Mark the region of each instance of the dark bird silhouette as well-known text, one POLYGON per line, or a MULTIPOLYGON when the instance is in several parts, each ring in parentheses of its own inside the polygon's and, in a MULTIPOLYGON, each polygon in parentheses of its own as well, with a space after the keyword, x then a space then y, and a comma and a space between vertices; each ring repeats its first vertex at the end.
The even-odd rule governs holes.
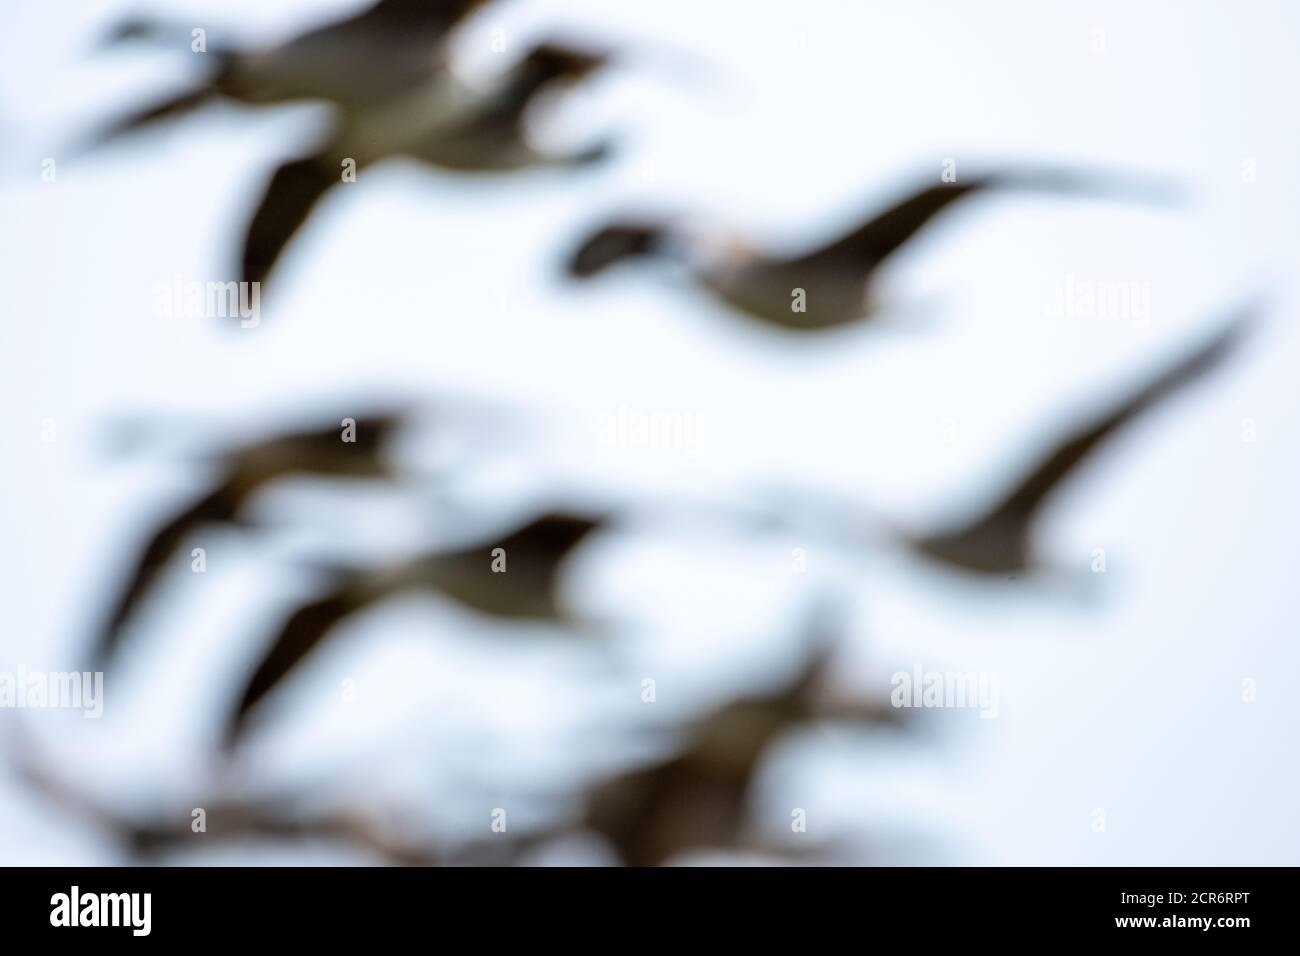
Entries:
POLYGON ((762 252, 733 237, 699 233, 666 221, 619 220, 595 232, 579 246, 566 263, 569 276, 586 280, 622 260, 655 256, 671 259, 684 266, 695 281, 719 299, 750 318, 785 330, 808 331, 834 328, 864 319, 876 309, 871 287, 879 269, 929 223, 962 199, 994 192, 1024 190, 1070 195, 1098 194, 1135 195, 1151 198, 1157 193, 1066 171, 1023 171, 987 175, 958 182, 932 185, 914 192, 836 240, 798 256, 788 257, 762 252))
MULTIPOLYGON (((806 657, 798 673, 771 691, 733 700, 693 722, 686 733, 684 745, 672 758, 603 781, 591 789, 582 825, 609 840, 627 866, 657 866, 679 853, 696 849, 753 849, 789 854, 789 848, 766 847, 747 833, 747 802, 753 778, 770 747, 780 736, 811 721, 830 719, 880 724, 899 724, 903 714, 885 703, 836 700, 827 687, 840 635, 837 620, 819 604, 805 625, 806 657)), ((822 848, 810 845, 807 856, 822 848)))
POLYGON ((911 541, 912 546, 927 557, 974 573, 1013 576, 1034 570, 1039 566, 1030 541, 1033 522, 1054 491, 1074 474, 1100 444, 1125 425, 1213 371, 1231 355, 1251 326, 1252 310, 1239 315, 1209 341, 1161 373, 1104 414, 1086 422, 1056 444, 1027 470, 1005 495, 984 512, 953 527, 911 541))
POLYGON ((439 169, 463 173, 503 173, 542 167, 576 167, 604 159, 612 145, 607 142, 576 152, 556 154, 545 151, 532 144, 528 119, 532 107, 544 93, 580 81, 609 61, 608 54, 577 50, 552 41, 538 45, 486 89, 473 88, 449 76, 435 95, 401 99, 385 108, 341 116, 328 143, 313 155, 285 163, 273 175, 248 227, 240 269, 244 282, 263 282, 285 247, 328 191, 342 182, 340 169, 349 158, 358 170, 390 157, 403 156, 439 169))
POLYGON ((692 734, 683 752, 667 761, 611 779, 592 790, 584 825, 610 842, 626 866, 657 866, 676 854, 693 849, 732 849, 740 843, 747 823, 745 804, 750 784, 764 751, 775 738, 809 715, 804 697, 811 674, 805 671, 787 692, 772 697, 734 701, 705 719, 692 734))
MULTIPOLYGON (((257 106, 297 100, 327 100, 345 111, 368 111, 437 81, 446 68, 441 43, 452 27, 483 4, 484 0, 379 0, 359 14, 307 32, 266 49, 237 50, 216 48, 200 54, 211 69, 197 85, 133 114, 121 118, 97 133, 89 145, 98 146, 164 119, 182 115, 219 97, 257 106)), ((163 43, 180 42, 189 47, 191 28, 134 16, 118 25, 109 38, 111 42, 145 39, 163 43)))
POLYGON ((206 490, 169 519, 151 535, 100 631, 91 653, 101 667, 113 658, 131 618, 186 542, 199 527, 215 524, 239 524, 244 506, 258 490, 291 473, 361 478, 385 476, 389 471, 382 453, 385 442, 404 420, 404 413, 392 412, 356 419, 346 442, 342 424, 317 430, 285 433, 222 453, 220 474, 206 490))
POLYGON ((435 590, 470 608, 495 617, 522 620, 572 622, 557 593, 565 560, 590 534, 606 524, 605 519, 553 512, 541 515, 503 537, 487 538, 467 548, 435 551, 379 570, 335 570, 335 581, 326 594, 296 609, 282 624, 247 683, 229 724, 227 741, 232 744, 241 733, 247 713, 329 634, 341 621, 392 596, 412 590, 435 590))
POLYGON ((137 863, 142 859, 155 864, 170 852, 195 848, 193 804, 197 803, 204 809, 202 843, 257 840, 294 841, 335 841, 375 855, 389 864, 427 866, 447 862, 436 847, 394 840, 390 835, 392 813, 376 812, 380 809, 326 810, 311 806, 313 787, 303 791, 291 790, 234 798, 209 793, 184 802, 152 807, 145 813, 126 815, 84 787, 84 775, 62 776, 38 756, 34 739, 21 724, 12 723, 2 742, 12 774, 50 809, 63 812, 82 826, 93 826, 137 863))

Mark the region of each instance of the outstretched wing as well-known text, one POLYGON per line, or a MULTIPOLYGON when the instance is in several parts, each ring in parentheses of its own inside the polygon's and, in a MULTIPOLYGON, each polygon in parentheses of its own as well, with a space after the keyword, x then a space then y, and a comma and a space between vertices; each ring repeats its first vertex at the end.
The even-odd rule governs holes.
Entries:
POLYGON ((1077 431, 1055 446, 1030 469, 1021 480, 978 524, 1008 521, 1027 522, 1053 490, 1069 477, 1094 448, 1114 432, 1145 411, 1212 370, 1230 354, 1249 328, 1250 312, 1237 318, 1211 340, 1133 394, 1121 405, 1077 431))
POLYGON ((325 167, 322 158, 310 157, 285 163, 275 172, 248 226, 241 259, 241 275, 244 282, 263 282, 285 248, 327 190, 341 179, 338 172, 325 167))
POLYGON ((369 603, 345 584, 323 597, 301 606, 291 614, 281 627, 245 687, 227 727, 226 742, 232 746, 241 734, 247 714, 268 693, 300 662, 311 653, 336 625, 369 603))
POLYGON ((932 220, 954 203, 989 185, 987 180, 981 179, 968 182, 937 184, 912 193, 841 238, 805 256, 801 261, 814 258, 850 259, 868 266, 885 258, 897 250, 932 220))
POLYGON ((868 266, 893 254, 933 220, 955 203, 976 193, 992 190, 1012 190, 1059 195, 1086 195, 1141 202, 1165 204, 1180 199, 1179 192, 1168 184, 1143 177, 1119 176, 1067 168, 1046 167, 1005 170, 949 183, 938 183, 909 193, 900 200, 843 237, 804 258, 826 257, 850 259, 868 266))
POLYGON ((107 664, 116 652, 127 624, 140 604, 152 589, 169 562, 195 528, 207 523, 230 521, 235 506, 228 488, 223 484, 174 515, 154 533, 138 559, 132 572, 106 620, 92 649, 93 659, 100 665, 107 664))

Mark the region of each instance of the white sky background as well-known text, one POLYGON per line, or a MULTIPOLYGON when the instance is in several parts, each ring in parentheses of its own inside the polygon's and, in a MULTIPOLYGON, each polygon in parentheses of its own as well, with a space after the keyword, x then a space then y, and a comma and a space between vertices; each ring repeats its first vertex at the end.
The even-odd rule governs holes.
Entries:
MULTIPOLYGON (((111 463, 99 452, 104 422, 127 411, 215 422, 236 439, 274 427, 303 409, 342 413, 390 397, 467 392, 521 408, 534 438, 465 480, 464 492, 482 508, 576 486, 601 500, 636 488, 657 496, 724 497, 765 480, 834 491, 918 527, 980 502, 1071 415, 1196 342, 1244 295, 1269 291, 1268 321, 1231 366, 1117 439, 1054 505, 1037 538, 1047 556, 1078 566, 1106 547, 1105 601, 1084 609, 1015 587, 969 585, 886 554, 850 572, 856 603, 850 671, 887 693, 889 673, 913 666, 999 672, 1001 716, 935 715, 941 733, 904 741, 819 733, 783 749, 757 802, 777 833, 799 805, 824 836, 856 826, 888 862, 1239 864, 1300 862, 1295 742, 1300 601, 1293 583, 1300 530, 1295 263, 1300 203, 1294 97, 1300 10, 1278 3, 799 3, 506 3, 464 32, 464 58, 491 69, 490 30, 504 28, 511 53, 546 24, 690 54, 710 67, 693 76, 649 55, 568 102, 554 135, 580 142, 619 130, 622 153, 600 171, 480 182, 391 162, 335 193, 290 248, 265 296, 262 327, 245 333, 150 314, 156 282, 227 278, 246 214, 278 158, 294 155, 316 119, 308 108, 249 114, 228 106, 81 161, 60 161, 57 184, 42 184, 39 164, 89 123, 185 74, 187 55, 84 54, 118 4, 5 2, 0 44, 2 284, 9 294, 0 352, 9 455, 0 474, 5 608, 0 667, 71 668, 141 529, 195 488, 203 473, 145 456, 111 463), (952 156, 961 173, 1037 161, 1157 173, 1189 185, 1195 202, 1177 210, 1013 196, 973 202, 927 233, 890 271, 890 297, 918 304, 890 325, 798 340, 754 329, 658 269, 624 270, 581 288, 559 282, 556 262, 603 215, 623 209, 698 209, 776 247, 815 241, 937 171, 952 156), (1046 290, 1067 278, 1151 283, 1152 321, 1047 317, 1046 290), (597 442, 597 422, 619 408, 695 415, 704 439, 673 449, 610 449, 597 442), (1258 704, 1241 703, 1242 678, 1258 681, 1258 704), (1106 810, 1107 833, 1091 832, 1093 808, 1106 810), (1258 441, 1241 441, 1242 419, 1257 422, 1258 441), (57 422, 58 440, 42 444, 43 420, 57 422)), ((499 752, 493 772, 544 784, 622 745, 591 737, 588 708, 635 708, 638 686, 565 688, 562 651, 458 641, 465 619, 435 599, 411 599, 351 623, 277 704, 286 722, 255 758, 276 775, 331 774, 440 809, 440 827, 477 826, 481 800, 449 780, 476 753, 499 752), (350 675, 361 688, 355 705, 338 705, 337 682, 350 675)), ((288 588, 307 589, 267 547, 220 541, 232 561, 167 593, 134 634, 132 668, 109 687, 106 719, 25 713, 66 769, 116 801, 189 796, 236 669, 288 588)), ((788 575, 789 547, 807 546, 815 578, 833 562, 815 543, 778 541, 766 552, 672 528, 593 550, 574 574, 594 582, 581 598, 645 615, 628 655, 673 707, 700 707, 718 689, 774 679, 791 660, 782 640, 809 582, 788 575)), ((0 775, 0 862, 113 862, 112 847, 39 808, 0 775)), ((350 4, 169 4, 196 24, 270 38, 350 4)), ((378 494, 324 510, 355 547, 399 551, 422 535, 378 494)), ((284 862, 352 859, 324 849, 266 858, 284 862)), ((273 521, 301 506, 279 493, 265 507, 273 521)))

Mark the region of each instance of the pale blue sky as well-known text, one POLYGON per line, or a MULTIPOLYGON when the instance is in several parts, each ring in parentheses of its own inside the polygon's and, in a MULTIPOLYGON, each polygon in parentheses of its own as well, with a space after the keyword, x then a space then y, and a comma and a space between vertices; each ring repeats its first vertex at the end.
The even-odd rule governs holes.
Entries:
MULTIPOLYGON (((117 3, 6 1, 0 49, 0 124, 7 128, 0 253, 10 312, 0 335, 0 386, 10 436, 0 495, 9 544, 0 554, 9 625, 0 632, 0 662, 68 668, 112 583, 120 550, 202 476, 181 466, 106 462, 96 452, 105 419, 129 410, 218 421, 232 436, 271 426, 300 409, 463 390, 525 411, 531 439, 465 482, 466 499, 483 505, 575 486, 590 492, 724 497, 761 480, 835 491, 918 526, 977 502, 1078 408, 1196 341, 1243 295, 1269 290, 1268 323, 1222 374, 1114 442, 1054 506, 1037 537, 1047 555, 1074 565, 1107 548, 1106 602, 1086 611, 1012 588, 970 586, 885 552, 845 575, 858 599, 852 673, 873 688, 913 665, 1000 673, 1001 716, 943 715, 949 733, 917 743, 820 732, 783 750, 758 805, 807 807, 815 827, 859 829, 875 843, 924 835, 928 862, 1293 865, 1300 857, 1295 746, 1300 598, 1291 584, 1300 529, 1295 271, 1300 203, 1293 97, 1300 12, 1290 3, 890 4, 861 2, 608 4, 589 0, 504 4, 460 37, 465 62, 492 70, 491 31, 504 30, 508 54, 552 21, 594 38, 640 38, 662 50, 576 96, 556 119, 556 140, 623 133, 619 159, 585 179, 550 172, 489 184, 387 163, 334 195, 285 255, 258 329, 247 334, 150 315, 156 283, 224 278, 243 218, 277 158, 295 154, 318 118, 306 107, 252 116, 227 107, 79 162, 59 157, 83 124, 183 73, 187 56, 84 55, 117 3), (890 298, 916 304, 917 320, 797 342, 750 327, 662 270, 630 270, 577 289, 561 282, 554 264, 584 230, 619 208, 699 210, 776 247, 815 241, 951 159, 964 171, 1030 160, 1162 174, 1187 185, 1195 201, 1177 210, 1014 197, 973 204, 919 240, 888 276, 890 298), (1047 316, 1048 290, 1069 278, 1148 284, 1152 320, 1047 316), (622 408, 692 416, 705 439, 670 449, 607 448, 597 423, 622 408), (712 67, 696 75, 673 68, 689 54, 712 67), (39 180, 45 156, 59 159, 57 184, 39 180), (1258 680, 1258 704, 1240 702, 1242 679, 1258 680), (1092 809, 1107 810, 1107 833, 1091 832, 1092 809), (57 423, 57 441, 41 443, 44 420, 57 423)), ((483 738, 532 780, 558 779, 604 744, 588 723, 622 712, 631 689, 568 686, 557 650, 511 653, 458 641, 464 620, 431 598, 392 605, 356 622, 281 702, 286 728, 258 757, 285 776, 367 760, 369 783, 443 810, 438 827, 476 819, 477 803, 449 780, 483 738), (401 748, 451 754, 440 768, 413 771, 401 748), (355 706, 338 707, 334 687, 350 675, 364 688, 355 706)), ((109 691, 106 719, 27 714, 63 762, 116 798, 190 791, 229 678, 283 588, 302 587, 269 552, 240 545, 240 561, 174 593, 140 627, 134 669, 109 691)), ((818 546, 791 541, 760 554, 689 526, 606 546, 584 560, 585 600, 645 613, 631 656, 683 708, 787 666, 782 631, 808 586, 786 572, 787 546, 807 546, 817 574, 832 573, 818 546)), ((0 862, 110 862, 110 848, 38 809, 0 774, 0 862)), ((156 8, 266 37, 350 3, 155 4, 156 8)), ((389 499, 326 508, 356 546, 399 551, 417 536, 389 499)))

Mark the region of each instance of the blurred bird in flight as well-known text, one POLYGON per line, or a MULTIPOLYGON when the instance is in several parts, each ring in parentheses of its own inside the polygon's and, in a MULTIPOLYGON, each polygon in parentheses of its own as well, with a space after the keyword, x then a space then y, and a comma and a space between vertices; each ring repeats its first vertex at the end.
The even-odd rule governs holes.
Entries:
POLYGON ((413 590, 434 590, 465 606, 492 617, 576 624, 560 600, 559 589, 564 564, 569 555, 593 533, 607 524, 606 519, 551 511, 536 517, 503 537, 487 538, 467 547, 435 551, 379 569, 333 569, 335 579, 326 594, 296 609, 281 625, 249 679, 228 725, 227 742, 233 744, 241 733, 248 712, 302 660, 342 621, 380 602, 413 590))
POLYGON ((742 314, 765 325, 802 332, 840 327, 869 317, 878 307, 871 289, 879 269, 933 220, 955 204, 971 197, 1016 190, 1075 196, 1108 196, 1164 199, 1164 189, 1118 182, 1064 170, 998 173, 920 188, 830 243, 789 258, 756 250, 734 237, 664 221, 620 219, 600 229, 580 244, 566 264, 569 276, 586 280, 625 259, 663 257, 682 265, 697 284, 742 314))
POLYGON ((1031 534, 1034 522, 1057 488, 1066 482, 1111 435, 1215 370, 1233 354, 1252 325, 1254 309, 1246 309, 1203 345, 1177 361, 1102 414, 1084 422, 1074 431, 1062 436, 1022 474, 1009 491, 976 516, 931 534, 909 539, 912 548, 929 558, 972 573, 1013 577, 1044 570, 1032 547, 1031 534))
MULTIPOLYGON (((748 831, 748 801, 754 776, 773 743, 782 735, 820 719, 898 725, 902 713, 883 702, 836 700, 830 690, 830 678, 842 636, 839 615, 829 603, 815 602, 803 625, 802 643, 805 657, 796 673, 771 691, 734 699, 690 723, 680 750, 666 760, 607 779, 592 788, 582 826, 603 836, 615 848, 625 866, 655 866, 689 850, 751 850, 793 856, 787 847, 769 846, 748 831)), ((810 854, 825 849, 819 844, 808 848, 810 854)))
POLYGON ((405 412, 393 411, 355 419, 353 426, 337 425, 314 430, 284 433, 221 453, 219 476, 195 499, 188 502, 154 531, 136 561, 93 644, 92 653, 97 669, 106 665, 114 656, 133 615, 197 529, 215 524, 237 525, 242 522, 245 505, 259 491, 278 479, 295 474, 366 478, 387 476, 390 470, 383 453, 386 442, 405 420, 405 412))
POLYGON ((382 108, 341 114, 326 144, 312 155, 285 163, 274 173, 248 226, 241 259, 241 277, 246 282, 263 282, 286 246, 327 192, 343 181, 340 168, 350 161, 354 172, 390 157, 403 156, 437 168, 464 173, 501 173, 548 166, 568 167, 585 165, 603 159, 611 150, 608 141, 572 153, 551 154, 532 144, 528 114, 542 95, 584 79, 609 61, 607 53, 579 50, 554 41, 534 46, 519 62, 486 86, 472 85, 452 75, 445 77, 435 96, 399 99, 382 108))

